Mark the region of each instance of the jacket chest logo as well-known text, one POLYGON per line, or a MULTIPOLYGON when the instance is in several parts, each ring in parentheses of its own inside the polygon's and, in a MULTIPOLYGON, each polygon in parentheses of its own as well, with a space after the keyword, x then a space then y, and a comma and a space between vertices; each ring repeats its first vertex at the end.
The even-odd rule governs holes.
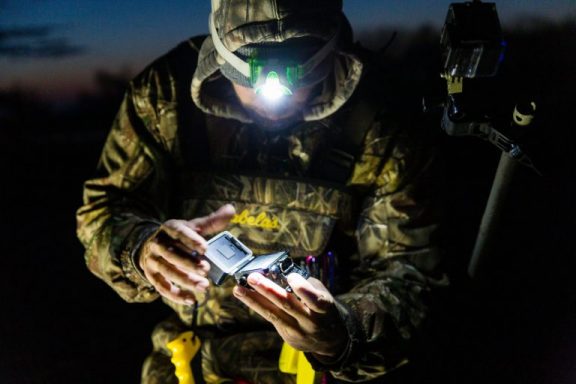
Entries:
POLYGON ((262 212, 257 215, 251 215, 248 209, 245 209, 240 213, 235 214, 231 220, 230 223, 246 226, 255 227, 267 230, 276 230, 280 228, 279 220, 277 216, 263 212, 262 212))

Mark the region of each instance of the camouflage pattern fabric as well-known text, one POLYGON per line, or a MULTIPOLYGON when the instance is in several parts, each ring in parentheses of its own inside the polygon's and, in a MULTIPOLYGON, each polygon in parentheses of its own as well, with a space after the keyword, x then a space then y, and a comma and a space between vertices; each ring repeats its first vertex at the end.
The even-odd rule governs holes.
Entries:
POLYGON ((170 360, 170 356, 158 352, 154 352, 148 356, 145 361, 142 369, 141 380, 141 384, 178 384, 178 380, 175 374, 175 369, 170 360))
MULTIPOLYGON (((277 369, 282 340, 274 331, 258 331, 203 339, 200 353, 202 357, 201 369, 203 378, 206 384, 232 383, 234 379, 241 379, 252 383, 273 384, 281 383, 290 384, 295 383, 295 375, 280 373, 277 369)), ((167 319, 156 326, 152 334, 153 351, 145 360, 142 371, 142 384, 178 384, 174 366, 170 361, 171 355, 165 345, 189 328, 175 316, 167 319)))
POLYGON ((231 51, 236 51, 239 47, 249 44, 254 44, 274 42, 281 42, 291 38, 302 37, 314 37, 324 40, 329 40, 339 28, 342 17, 342 0, 294 0, 290 1, 276 0, 267 0, 255 2, 248 0, 212 0, 212 7, 216 28, 225 46, 231 51), (255 29, 252 23, 260 23, 259 27, 255 29))
POLYGON ((232 220, 228 230, 236 236, 244 239, 247 245, 257 254, 271 253, 279 248, 289 250, 292 257, 303 257, 310 254, 319 254, 326 246, 335 223, 341 212, 346 212, 350 204, 350 196, 341 191, 319 185, 291 180, 276 179, 243 175, 192 175, 185 184, 198 186, 203 191, 184 197, 182 211, 200 215, 209 214, 212 210, 228 202, 233 202, 238 213, 232 220))
MULTIPOLYGON (((382 78, 374 78, 352 51, 336 57, 333 77, 326 79, 305 121, 286 132, 270 132, 235 114, 235 100, 229 83, 217 75, 218 61, 210 55, 210 40, 200 36, 183 43, 150 66, 131 83, 103 149, 96 176, 84 184, 84 205, 77 211, 78 235, 86 249, 85 257, 88 268, 128 302, 151 302, 159 296, 139 271, 135 258, 141 243, 169 218, 189 219, 203 215, 231 201, 238 212, 229 229, 258 253, 287 247, 295 257, 318 255, 337 246, 341 283, 335 291, 341 316, 345 321, 350 342, 340 359, 329 367, 306 355, 316 370, 328 371, 333 377, 347 381, 374 380, 408 362, 411 346, 428 315, 428 298, 434 287, 445 285, 435 242, 439 212, 436 205, 434 153, 423 132, 432 128, 422 126, 414 114, 390 114, 390 107, 380 96, 380 89, 388 89, 382 78), (345 123, 364 131, 359 154, 346 181, 337 183, 324 176, 319 162, 338 140, 345 141, 345 123), (382 111, 374 114, 360 114, 359 120, 350 122, 349 115, 369 102, 377 101, 382 111)), ((203 334, 202 363, 204 378, 209 382, 225 382, 238 376, 256 383, 291 383, 294 377, 281 375, 273 362, 279 355, 280 341, 266 322, 231 296, 232 281, 221 287, 210 287, 197 312, 197 331, 203 334)), ((170 382, 163 344, 173 331, 192 324, 193 308, 164 300, 178 314, 177 326, 160 326, 154 334, 155 351, 145 364, 143 382, 170 382)))

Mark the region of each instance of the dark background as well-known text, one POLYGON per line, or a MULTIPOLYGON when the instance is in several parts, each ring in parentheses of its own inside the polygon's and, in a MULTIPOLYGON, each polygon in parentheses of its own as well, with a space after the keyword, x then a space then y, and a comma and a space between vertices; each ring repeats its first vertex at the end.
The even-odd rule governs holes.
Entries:
MULTIPOLYGON (((446 246, 451 262, 453 287, 438 307, 437 319, 426 338, 432 347, 419 353, 420 374, 432 382, 574 383, 576 379, 576 281, 573 277, 576 264, 574 248, 576 201, 574 104, 576 24, 570 21, 555 23, 535 23, 529 28, 505 31, 510 48, 506 66, 504 89, 490 89, 479 95, 486 100, 504 98, 506 104, 526 95, 538 96, 540 122, 532 152, 545 176, 540 176, 521 168, 515 176, 499 230, 497 246, 480 282, 467 279, 464 272, 499 154, 491 145, 474 139, 444 137, 442 144, 447 162, 446 246)), ((0 192, 1 242, 3 250, 0 260, 0 383, 103 383, 138 382, 140 364, 151 348, 148 336, 153 326, 170 312, 160 304, 127 304, 85 268, 82 248, 75 236, 75 211, 81 204, 82 182, 92 175, 104 140, 123 93, 127 78, 105 72, 95 74, 98 92, 83 95, 70 106, 55 108, 23 90, 14 89, 0 93, 0 173, 3 177, 0 192)), ((439 31, 425 29, 400 32, 385 56, 388 61, 401 64, 424 79, 437 71, 439 31)), ((360 36, 367 45, 379 46, 390 37, 390 31, 382 30, 360 36)))

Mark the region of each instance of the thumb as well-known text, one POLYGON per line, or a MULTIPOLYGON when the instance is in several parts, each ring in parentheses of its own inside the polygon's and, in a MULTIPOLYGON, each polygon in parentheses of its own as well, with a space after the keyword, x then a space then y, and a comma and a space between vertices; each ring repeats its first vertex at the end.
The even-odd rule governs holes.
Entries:
POLYGON ((221 231, 225 229, 236 212, 234 206, 230 204, 226 204, 220 208, 216 211, 207 216, 202 217, 191 220, 190 224, 195 227, 196 231, 203 235, 213 234, 221 231))

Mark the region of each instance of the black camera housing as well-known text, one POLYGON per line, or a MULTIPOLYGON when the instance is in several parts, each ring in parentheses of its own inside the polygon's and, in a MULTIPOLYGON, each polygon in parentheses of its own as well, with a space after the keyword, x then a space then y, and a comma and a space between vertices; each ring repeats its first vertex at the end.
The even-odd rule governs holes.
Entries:
POLYGON ((231 275, 238 284, 245 287, 249 287, 247 280, 249 274, 255 272, 261 273, 285 289, 291 291, 286 279, 289 273, 297 273, 307 279, 310 276, 307 270, 297 265, 289 256, 288 250, 265 255, 258 256, 254 256, 252 251, 230 233, 226 231, 219 234, 208 241, 208 248, 204 256, 211 266, 208 276, 216 286, 222 285, 231 275))
POLYGON ((449 8, 441 36, 442 56, 442 73, 449 76, 466 78, 489 77, 495 76, 502 61, 503 61, 506 44, 502 37, 502 32, 495 4, 477 1, 460 3, 452 3, 449 8))

